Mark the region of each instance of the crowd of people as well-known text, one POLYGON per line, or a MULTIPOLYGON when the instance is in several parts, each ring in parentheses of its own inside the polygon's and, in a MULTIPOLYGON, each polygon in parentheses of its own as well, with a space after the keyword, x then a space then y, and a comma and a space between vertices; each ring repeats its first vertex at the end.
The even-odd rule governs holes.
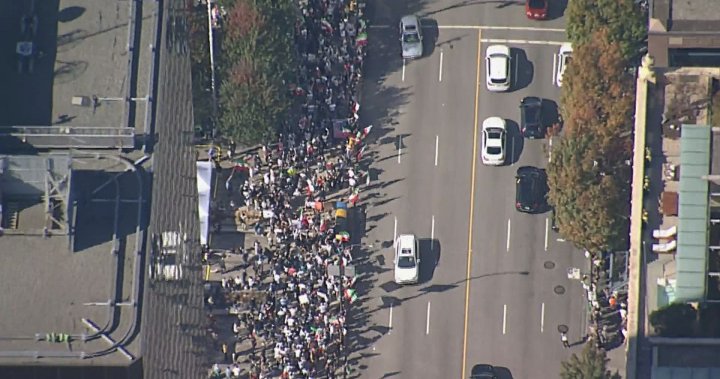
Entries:
MULTIPOLYGON (((231 251, 242 263, 238 272, 228 276, 224 257, 219 260, 222 282, 205 298, 213 332, 216 337, 214 310, 220 308, 233 316, 232 331, 235 337, 233 343, 219 342, 226 362, 214 366, 210 374, 215 377, 286 378, 339 378, 349 373, 345 340, 347 309, 355 299, 354 280, 345 270, 353 261, 348 212, 359 200, 359 188, 368 178, 359 166, 365 146, 364 140, 372 127, 359 128, 357 86, 361 77, 366 34, 362 13, 355 0, 299 0, 302 17, 295 26, 296 46, 304 62, 297 84, 291 85, 289 95, 299 104, 300 116, 282 126, 277 143, 265 146, 241 160, 230 152, 227 157, 211 152, 212 160, 228 159, 236 163, 225 185, 230 196, 229 204, 240 224, 259 236, 251 248, 237 247, 231 251), (239 346, 248 342, 251 348, 243 350, 239 346)), ((213 260, 213 252, 206 247, 203 257, 208 264, 213 260)))

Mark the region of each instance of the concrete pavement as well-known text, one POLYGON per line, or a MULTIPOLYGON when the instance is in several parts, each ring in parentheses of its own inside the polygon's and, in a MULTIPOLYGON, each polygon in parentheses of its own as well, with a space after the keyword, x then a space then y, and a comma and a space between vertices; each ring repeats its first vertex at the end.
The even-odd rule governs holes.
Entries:
POLYGON ((540 23, 527 21, 521 6, 496 7, 484 1, 457 6, 443 0, 426 5, 411 3, 400 4, 376 1, 368 5, 372 25, 370 54, 366 62, 362 121, 375 125, 374 170, 377 175, 367 215, 369 231, 365 242, 383 246, 370 257, 376 265, 366 309, 370 312, 368 327, 360 332, 367 344, 357 347, 362 377, 374 378, 399 377, 436 378, 467 377, 473 365, 483 363, 499 366, 500 377, 558 377, 560 362, 581 346, 563 350, 557 330, 558 325, 568 326, 571 343, 584 337, 583 297, 581 283, 567 279, 567 268, 584 266, 584 257, 568 244, 559 242, 549 227, 548 215, 524 215, 513 210, 515 169, 521 165, 546 166, 548 157, 546 141, 522 141, 518 128, 520 98, 531 95, 551 100, 547 105, 551 108, 559 97, 559 89, 552 84, 553 55, 564 38, 561 19, 540 23), (515 150, 512 167, 484 167, 478 160, 480 123, 491 115, 508 119, 515 150), (484 51, 489 43, 506 43, 513 49, 519 82, 513 92, 497 94, 484 91, 484 51), (421 239, 422 279, 419 285, 400 287, 392 282, 392 239, 399 233, 413 233, 421 239), (404 13, 424 14, 426 56, 416 61, 401 62, 395 24, 404 13))

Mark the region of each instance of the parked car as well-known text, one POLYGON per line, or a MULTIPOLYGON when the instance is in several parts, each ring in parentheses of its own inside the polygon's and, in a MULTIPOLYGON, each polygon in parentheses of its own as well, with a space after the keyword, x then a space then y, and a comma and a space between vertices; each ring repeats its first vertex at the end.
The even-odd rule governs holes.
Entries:
POLYGON ((402 53, 402 58, 407 59, 413 59, 422 57, 423 53, 423 46, 422 42, 423 38, 421 25, 418 17, 414 15, 409 15, 401 18, 400 25, 400 37, 402 53))
POLYGON ((420 260, 417 240, 414 235, 406 234, 399 236, 395 243, 395 256, 394 260, 395 270, 395 282, 399 284, 408 284, 417 283, 419 279, 419 270, 420 260))
POLYGON ((526 0, 525 11, 526 11, 526 15, 529 19, 538 20, 544 20, 547 18, 548 10, 548 0, 526 0))
POLYGON ((516 176, 516 209, 521 212, 528 213, 537 213, 543 211, 547 206, 546 200, 547 188, 547 178, 544 170, 536 167, 528 166, 524 166, 517 169, 516 176))
POLYGON ((479 364, 472 367, 470 375, 470 379, 497 379, 494 368, 492 365, 483 364, 479 364))
POLYGON ((537 97, 526 97, 521 100, 520 107, 520 124, 521 132, 525 138, 533 139, 544 138, 545 134, 545 130, 542 121, 542 100, 537 97))
POLYGON ((566 70, 568 65, 572 59, 572 53, 573 51, 571 43, 563 43, 560 47, 559 52, 557 56, 557 60, 556 85, 560 88, 562 85, 564 73, 566 70))
POLYGON ((511 88, 511 56, 509 47, 502 45, 490 45, 486 51, 486 84, 488 91, 496 92, 507 91, 511 88))
POLYGON ((506 124, 505 120, 499 117, 488 117, 482 124, 482 144, 481 157, 483 164, 495 166, 501 165, 505 163, 506 153, 506 124))

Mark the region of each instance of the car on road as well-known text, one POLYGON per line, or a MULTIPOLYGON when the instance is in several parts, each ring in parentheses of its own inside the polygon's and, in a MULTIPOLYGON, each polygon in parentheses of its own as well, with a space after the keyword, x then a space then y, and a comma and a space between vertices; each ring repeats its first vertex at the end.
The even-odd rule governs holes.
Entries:
POLYGON ((492 116, 483 121, 482 128, 482 146, 481 155, 482 163, 486 165, 497 166, 504 164, 506 155, 506 148, 505 144, 506 140, 506 123, 503 118, 492 116))
POLYGON ((529 19, 538 20, 544 20, 547 18, 548 10, 548 0, 526 0, 525 11, 526 11, 526 15, 529 19))
POLYGON ((398 237, 395 243, 395 257, 394 259, 395 271, 394 275, 396 284, 410 284, 417 283, 419 279, 419 270, 420 260, 417 240, 414 235, 408 234, 403 234, 398 237))
POLYGON ((419 18, 414 15, 408 15, 401 18, 400 25, 400 37, 402 53, 402 59, 413 59, 422 57, 423 53, 423 42, 422 30, 419 18))
POLYGON ((504 45, 490 45, 486 51, 486 84, 488 91, 497 92, 508 91, 511 86, 511 53, 510 48, 504 45))
POLYGON ((497 379, 497 376, 495 374, 495 370, 492 365, 484 364, 479 364, 472 367, 470 375, 470 379, 497 379))
POLYGON ((544 138, 545 132, 542 122, 542 100, 537 97, 526 97, 521 100, 520 107, 520 120, 521 118, 520 126, 522 135, 526 138, 533 139, 544 138))
POLYGON ((530 166, 524 166, 517 169, 516 176, 516 209, 521 212, 528 213, 537 213, 542 211, 546 207, 547 179, 545 171, 539 168, 530 166))
POLYGON ((557 61, 556 84, 558 87, 562 87, 563 77, 568 65, 572 59, 572 53, 573 51, 571 43, 563 43, 560 47, 559 52, 557 56, 557 61))

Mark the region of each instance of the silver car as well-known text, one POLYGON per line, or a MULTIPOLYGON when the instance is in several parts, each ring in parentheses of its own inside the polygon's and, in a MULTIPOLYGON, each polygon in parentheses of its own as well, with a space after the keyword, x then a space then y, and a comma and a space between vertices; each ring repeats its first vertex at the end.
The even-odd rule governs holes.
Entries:
POLYGON ((423 38, 422 33, 422 29, 418 17, 414 15, 409 15, 401 18, 400 25, 400 37, 402 52, 402 59, 413 59, 422 57, 423 53, 423 46, 422 42, 423 38))

